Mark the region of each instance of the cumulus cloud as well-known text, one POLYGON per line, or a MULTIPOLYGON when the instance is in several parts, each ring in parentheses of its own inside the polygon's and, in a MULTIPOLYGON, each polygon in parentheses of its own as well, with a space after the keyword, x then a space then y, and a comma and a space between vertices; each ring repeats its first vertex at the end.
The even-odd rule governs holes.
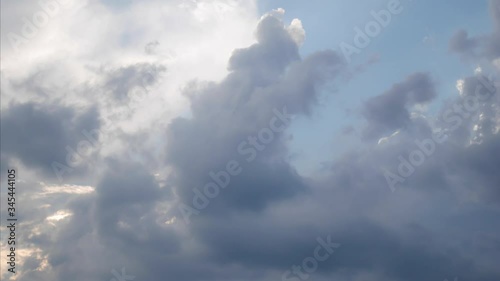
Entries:
MULTIPOLYGON (((133 10, 155 11, 153 1, 143 4, 93 1, 81 11, 84 18, 90 10, 104 16, 101 20, 111 25, 91 36, 110 37, 111 44, 92 51, 77 47, 69 50, 71 61, 61 65, 47 64, 55 55, 41 56, 23 73, 11 58, 1 71, 6 103, 2 103, 2 170, 15 163, 23 172, 18 185, 23 224, 18 281, 109 280, 122 269, 139 280, 298 280, 300 275, 314 280, 391 281, 443 280, 457 275, 462 280, 486 281, 500 279, 498 266, 499 204, 500 102, 497 90, 498 72, 482 70, 461 79, 454 97, 438 96, 437 79, 430 73, 416 72, 385 86, 386 90, 374 93, 357 109, 364 118, 358 148, 333 158, 315 178, 301 175, 290 161, 290 144, 296 119, 310 117, 317 109, 322 96, 334 94, 329 86, 346 82, 338 78, 350 71, 338 52, 327 50, 301 55, 300 48, 306 34, 299 19, 285 24, 282 10, 241 19, 245 9, 255 9, 253 1, 170 1, 164 10, 144 20, 154 28, 171 30, 172 43, 139 25, 128 26, 115 34, 110 29, 138 17, 133 10), (100 130, 99 147, 80 171, 58 183, 51 166, 52 161, 67 162, 67 147, 79 147, 81 130, 100 130), (318 239, 342 244, 312 272, 297 273, 297 267, 316 250, 318 239), (195 39, 167 27, 178 19, 187 19, 186 29, 195 39), (386 178, 387 171, 396 177, 397 189, 386 178), (401 165, 414 170, 406 176, 399 172, 401 165), (241 37, 232 41, 232 22, 241 37), (73 71, 56 83, 54 76, 73 71), (140 89, 146 98, 137 100, 136 91, 140 89), (255 39, 247 38, 256 26, 255 39), (415 155, 422 155, 415 166, 415 155)), ((455 50, 475 56, 482 45, 464 34, 454 37, 455 50)), ((496 22, 496 3, 490 5, 496 22)))
POLYGON ((257 211, 264 209, 274 201, 292 197, 298 193, 307 191, 303 181, 286 161, 286 140, 283 129, 270 136, 272 140, 259 141, 250 139, 262 129, 267 128, 278 110, 280 116, 276 126, 287 127, 289 122, 281 117, 287 115, 308 114, 315 102, 322 85, 328 81, 332 81, 343 67, 342 61, 336 53, 329 51, 315 53, 303 59, 299 57, 297 44, 282 22, 278 18, 269 15, 263 18, 259 24, 256 36, 259 42, 247 48, 236 50, 230 60, 230 74, 218 84, 195 84, 186 89, 186 95, 190 97, 193 119, 179 118, 170 123, 167 139, 167 163, 174 168, 174 185, 178 187, 177 193, 181 196, 183 202, 192 205, 193 188, 202 187, 210 180, 209 173, 224 170, 227 162, 234 160, 241 165, 245 172, 231 181, 231 187, 224 191, 211 205, 210 210, 221 209, 217 213, 228 214, 229 209, 237 209, 257 211))

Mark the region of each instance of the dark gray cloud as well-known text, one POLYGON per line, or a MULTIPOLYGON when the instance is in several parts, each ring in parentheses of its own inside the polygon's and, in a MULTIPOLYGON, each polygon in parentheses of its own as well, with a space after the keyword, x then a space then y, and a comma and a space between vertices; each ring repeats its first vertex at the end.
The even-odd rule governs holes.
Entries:
POLYGON ((484 58, 490 60, 497 59, 500 55, 500 2, 494 0, 490 0, 489 3, 490 14, 493 21, 493 32, 489 34, 472 37, 466 31, 462 29, 456 32, 450 40, 449 45, 450 50, 459 54, 468 59, 480 59, 484 58))
MULTIPOLYGON (((471 163, 462 160, 457 171, 451 171, 450 163, 459 155, 465 160, 471 152, 464 142, 455 142, 450 136, 449 147, 442 146, 406 181, 397 195, 390 196, 382 167, 398 167, 398 155, 407 155, 416 147, 415 140, 432 137, 432 125, 427 118, 410 118, 413 106, 430 103, 437 96, 433 79, 427 73, 416 73, 365 103, 363 111, 371 128, 370 136, 378 136, 400 129, 405 129, 385 145, 367 146, 362 153, 353 152, 333 164, 324 179, 310 179, 274 172, 276 164, 269 159, 286 159, 286 150, 282 139, 266 148, 265 153, 251 163, 246 165, 243 173, 231 179, 230 187, 222 191, 199 216, 194 217, 189 227, 192 233, 209 251, 209 258, 217 264, 233 264, 259 271, 273 269, 281 273, 307 256, 314 245, 315 237, 328 234, 344 246, 318 270, 315 277, 321 280, 340 275, 347 280, 356 280, 361 272, 370 272, 373 280, 439 280, 459 276, 464 280, 488 280, 500 277, 500 272, 484 261, 484 256, 476 252, 473 247, 461 247, 471 243, 476 231, 487 228, 488 222, 480 223, 469 229, 463 227, 474 222, 474 218, 487 210, 483 203, 489 201, 485 196, 474 197, 479 201, 469 208, 462 208, 460 200, 470 200, 455 181, 470 182, 462 177, 462 172, 473 177, 470 183, 488 179, 488 192, 494 192, 490 183, 499 181, 490 169, 480 170, 479 174, 472 175, 471 163), (440 223, 446 223, 449 217, 460 217, 467 221, 449 227, 462 232, 460 236, 442 229, 440 223), (285 192, 293 192, 298 181, 307 192, 292 193, 292 197, 284 197, 285 192), (255 170, 253 163, 264 168, 255 170), (426 205, 425 210, 414 209, 426 205), (284 182, 285 177, 291 179, 289 183, 284 182), (270 178, 266 170, 273 171, 270 178)), ((297 69, 306 69, 307 58, 300 63, 290 55, 291 65, 283 76, 281 63, 248 66, 243 58, 245 77, 235 68, 221 84, 192 85, 187 92, 192 104, 193 118, 175 120, 169 128, 167 161, 175 168, 174 185, 182 203, 190 204, 193 197, 192 189, 211 181, 207 172, 223 170, 227 160, 242 158, 234 153, 239 141, 259 130, 269 118, 270 106, 279 106, 273 101, 276 96, 296 114, 307 114, 316 95, 303 95, 292 88, 286 96, 281 94, 281 80, 276 86, 270 82, 279 77, 292 85, 296 85, 285 78, 297 69), (252 89, 256 82, 259 87, 258 92, 252 89), (272 91, 265 91, 270 83, 272 91), (246 107, 253 109, 247 114, 246 107)), ((478 83, 472 76, 464 82, 465 92, 475 89, 478 83)), ((478 145, 494 154, 495 147, 485 142, 478 145)), ((307 82, 301 89, 316 89, 307 82)), ((464 121, 464 130, 470 130, 468 123, 464 121)), ((486 112, 483 106, 475 115, 486 112)), ((286 167, 287 163, 283 160, 277 163, 286 167)), ((494 164, 487 160, 480 165, 494 164)), ((492 228, 493 233, 498 233, 498 228, 492 228)), ((257 51, 248 51, 251 56, 257 51)), ((280 278, 281 274, 271 275, 280 278)))
POLYGON ((409 127, 411 124, 409 108, 415 105, 428 103, 437 95, 434 87, 434 83, 427 73, 416 73, 409 76, 404 82, 396 84, 389 90, 382 94, 369 99, 365 104, 362 113, 368 122, 368 126, 364 133, 367 138, 375 137, 379 137, 385 134, 393 132, 398 129, 409 127))
POLYGON ((477 56, 476 51, 477 46, 478 47, 479 43, 476 39, 472 38, 470 38, 467 32, 468 31, 462 30, 457 31, 450 40, 449 45, 449 47, 451 51, 459 53, 467 57, 472 57, 477 56))
MULTIPOLYGON (((7 109, 2 111, 1 121, 2 137, 2 157, 19 159, 24 165, 41 171, 50 178, 56 177, 52 165, 55 162, 68 166, 68 162, 77 161, 76 157, 81 141, 88 141, 87 133, 91 134, 100 128, 99 112, 95 106, 82 111, 72 107, 27 102, 22 104, 16 103, 10 105, 7 109)), ((95 148, 90 142, 90 150, 95 148)), ((98 140, 98 134, 94 137, 98 140)))

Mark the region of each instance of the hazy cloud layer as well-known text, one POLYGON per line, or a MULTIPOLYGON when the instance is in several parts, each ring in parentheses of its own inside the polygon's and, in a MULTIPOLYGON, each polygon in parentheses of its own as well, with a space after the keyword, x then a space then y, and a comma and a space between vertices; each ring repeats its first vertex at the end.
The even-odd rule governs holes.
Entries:
MULTIPOLYGON (((309 118, 319 108, 321 98, 342 96, 343 75, 350 75, 350 67, 338 53, 330 49, 301 55, 300 48, 307 34, 298 19, 286 24, 280 9, 258 18, 253 1, 167 1, 164 22, 173 23, 177 18, 186 20, 185 30, 195 37, 212 28, 214 38, 198 38, 218 54, 211 40, 224 38, 233 52, 213 57, 213 69, 196 69, 196 61, 212 52, 192 47, 192 40, 172 30, 172 42, 185 42, 172 52, 165 50, 162 38, 141 38, 141 27, 131 28, 141 40, 135 48, 122 47, 137 43, 128 32, 112 43, 120 53, 100 65, 101 56, 80 50, 68 55, 70 62, 49 64, 54 55, 42 56, 24 73, 10 59, 2 70, 2 172, 14 165, 22 172, 18 186, 24 227, 18 232, 23 242, 17 281, 110 280, 123 268, 138 280, 293 280, 406 281, 451 279, 485 281, 500 279, 497 263, 500 257, 500 159, 500 106, 499 102, 496 33, 480 38, 471 38, 461 30, 450 41, 451 48, 483 67, 468 77, 457 77, 456 95, 450 97, 439 92, 438 80, 430 73, 415 70, 403 79, 386 84, 384 91, 374 93, 356 108, 363 120, 351 126, 361 133, 358 147, 332 159, 315 177, 302 175, 292 163, 290 143, 294 136, 293 126, 298 118, 309 118), (53 161, 67 165, 68 147, 77 149, 83 140, 90 141, 82 131, 100 131, 90 152, 60 180, 52 167, 53 161), (318 248, 330 255, 312 272, 304 271, 303 261, 318 248), (233 40, 224 37, 230 22, 246 33, 248 26, 255 28, 254 39, 247 39, 252 32, 233 40), (62 73, 73 73, 60 79, 53 79, 62 73), (332 243, 340 243, 333 252, 332 243)), ((104 21, 117 26, 136 16, 132 8, 154 11, 155 0, 144 4, 89 1, 79 16, 92 12, 105 16, 104 21)), ((496 29, 500 28, 497 1, 489 1, 496 29)), ((152 19, 162 18, 153 12, 152 19)))

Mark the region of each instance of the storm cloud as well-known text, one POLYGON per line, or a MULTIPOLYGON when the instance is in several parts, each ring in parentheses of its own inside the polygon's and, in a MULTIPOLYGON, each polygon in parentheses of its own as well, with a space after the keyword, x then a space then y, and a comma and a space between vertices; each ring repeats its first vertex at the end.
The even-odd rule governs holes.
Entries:
MULTIPOLYGON (((500 104, 497 70, 486 68, 447 84, 432 72, 410 70, 395 81, 379 81, 383 89, 371 92, 351 111, 359 113, 352 121, 349 148, 332 152, 320 171, 308 174, 296 167, 294 145, 312 145, 295 141, 301 127, 323 110, 325 97, 334 101, 336 110, 342 112, 343 91, 357 81, 345 59, 334 50, 304 52, 301 48, 306 33, 298 19, 288 25, 280 8, 255 19, 254 42, 235 48, 225 60, 227 67, 218 79, 176 77, 177 73, 196 71, 192 65, 193 48, 168 59, 155 57, 162 53, 163 39, 142 38, 135 48, 142 54, 100 67, 90 62, 74 74, 67 100, 33 91, 44 82, 35 79, 18 98, 13 92, 28 75, 1 76, 10 101, 2 106, 2 173, 10 166, 26 172, 18 183, 23 225, 18 281, 113 280, 122 271, 138 280, 208 281, 213 280, 290 280, 407 281, 434 280, 487 281, 499 279, 500 236, 500 159, 500 104), (87 132, 97 132, 97 146, 80 168, 60 181, 52 168, 52 162, 67 163, 68 147, 77 149, 87 132), (137 101, 130 95, 139 87, 148 90, 143 100, 137 101), (386 177, 388 172, 398 179, 393 187, 386 177), (318 260, 319 251, 329 257, 318 260), (184 65, 176 64, 179 60, 190 61, 184 65), (414 156, 421 155, 417 165, 414 156), (137 107, 127 107, 132 101, 137 107)), ((212 0, 203 5, 197 2, 171 1, 171 9, 190 17, 186 28, 224 22, 224 9, 237 13, 249 3, 212 0), (196 13, 185 12, 195 5, 196 13), (210 17, 216 11, 220 17, 210 17)), ((464 30, 451 37, 450 49, 480 64, 484 58, 495 59, 499 49, 494 41, 500 18, 496 1, 490 3, 496 33, 487 37, 470 37, 464 30)), ((91 3, 89 7, 106 14, 117 6, 91 3)), ((130 45, 128 33, 120 38, 118 45, 130 45)), ((135 5, 130 3, 122 7, 124 15, 135 5)), ((369 66, 358 76, 370 72, 369 66)))

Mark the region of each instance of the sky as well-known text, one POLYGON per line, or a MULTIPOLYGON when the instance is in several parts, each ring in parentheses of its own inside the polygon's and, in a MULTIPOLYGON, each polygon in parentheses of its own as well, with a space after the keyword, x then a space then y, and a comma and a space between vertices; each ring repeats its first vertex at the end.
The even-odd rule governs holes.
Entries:
POLYGON ((0 108, 1 280, 32 281, 163 281, 298 281, 302 280, 385 281, 500 281, 500 159, 500 9, 500 1, 324 0, 140 0, 1 0, 0 108))

